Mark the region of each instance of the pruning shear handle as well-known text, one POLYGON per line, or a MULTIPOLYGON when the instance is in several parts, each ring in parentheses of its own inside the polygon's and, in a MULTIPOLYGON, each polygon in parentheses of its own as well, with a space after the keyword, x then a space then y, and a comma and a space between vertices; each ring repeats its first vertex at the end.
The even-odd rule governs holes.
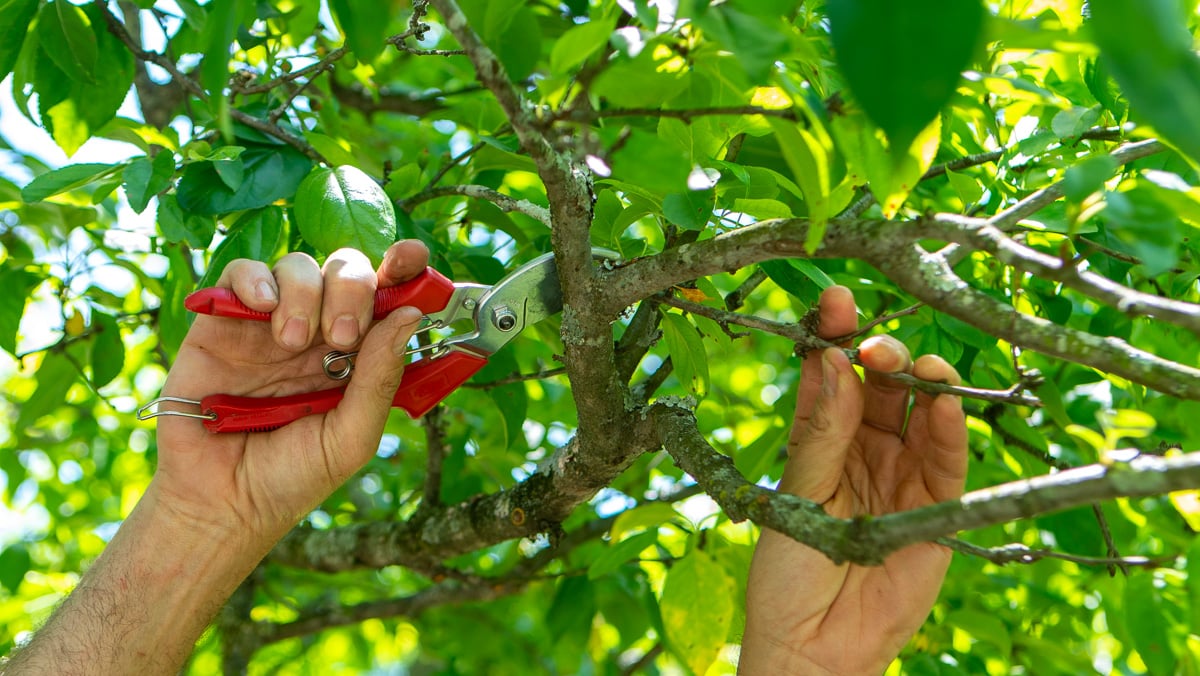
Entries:
MULTIPOLYGON (((214 432, 236 432, 269 431, 306 416, 326 412, 336 407, 344 396, 345 388, 341 387, 288 396, 260 398, 221 394, 211 395, 197 401, 205 427, 214 432)), ((470 313, 479 292, 487 287, 471 284, 456 284, 432 267, 428 267, 415 278, 395 286, 377 290, 374 301, 373 318, 378 321, 400 307, 414 306, 433 321, 431 327, 445 326, 462 312, 470 313), (451 307, 455 302, 463 307, 451 307)), ((487 362, 486 355, 478 355, 462 350, 452 350, 443 355, 423 358, 406 365, 402 379, 403 385, 395 394, 392 404, 416 419, 426 413, 480 370, 487 362)), ((271 321, 271 313, 252 309, 239 300, 231 288, 214 288, 199 289, 185 299, 184 305, 190 311, 211 316, 258 321, 271 321)))

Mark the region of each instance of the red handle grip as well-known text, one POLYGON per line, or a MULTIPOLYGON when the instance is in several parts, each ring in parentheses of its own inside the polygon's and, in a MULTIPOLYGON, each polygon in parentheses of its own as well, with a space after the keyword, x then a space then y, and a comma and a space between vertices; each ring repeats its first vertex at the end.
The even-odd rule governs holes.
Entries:
MULTIPOLYGON (((203 423, 210 432, 264 432, 274 430, 303 417, 326 412, 336 407, 344 397, 345 387, 280 397, 248 397, 223 394, 211 395, 200 400, 202 412, 216 417, 203 423)), ((414 419, 421 417, 482 368, 487 359, 456 350, 442 357, 416 361, 406 366, 400 387, 393 398, 392 406, 403 409, 414 419)))
POLYGON ((200 404, 203 414, 215 415, 214 419, 204 421, 204 425, 210 432, 264 432, 273 430, 306 416, 326 412, 336 407, 344 395, 345 387, 337 388, 281 397, 247 397, 223 394, 211 395, 202 399, 200 404))
POLYGON ((437 358, 420 360, 407 365, 404 371, 401 385, 393 400, 393 407, 404 409, 413 419, 421 417, 469 379, 488 362, 485 358, 458 351, 454 351, 437 358))
MULTIPOLYGON (((446 307, 455 290, 454 283, 432 267, 428 267, 413 279, 395 286, 377 290, 374 302, 374 319, 381 319, 399 307, 414 306, 426 314, 441 311, 446 307)), ((196 291, 186 297, 184 304, 187 309, 198 314, 261 321, 270 321, 271 313, 251 309, 239 300, 231 288, 213 287, 196 291)))

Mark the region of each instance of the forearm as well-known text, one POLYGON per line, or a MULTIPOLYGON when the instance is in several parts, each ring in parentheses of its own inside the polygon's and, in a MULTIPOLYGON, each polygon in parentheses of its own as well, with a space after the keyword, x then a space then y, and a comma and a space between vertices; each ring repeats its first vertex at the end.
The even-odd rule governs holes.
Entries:
POLYGON ((74 591, 27 646, 19 650, 3 671, 6 675, 29 674, 174 674, 190 654, 193 644, 237 585, 256 565, 264 550, 242 541, 235 527, 201 528, 182 519, 163 503, 153 483, 106 549, 74 591))

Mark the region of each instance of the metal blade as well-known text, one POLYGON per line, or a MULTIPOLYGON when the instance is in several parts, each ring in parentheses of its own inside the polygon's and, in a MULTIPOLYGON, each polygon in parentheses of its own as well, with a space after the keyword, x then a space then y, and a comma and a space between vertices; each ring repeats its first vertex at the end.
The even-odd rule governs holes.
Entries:
MULTIPOLYGON (((527 327, 563 310, 563 300, 556 262, 552 253, 546 253, 532 260, 513 271, 480 298, 475 313, 476 331, 471 335, 452 342, 487 354, 494 353, 527 327)), ((594 257, 616 259, 619 255, 607 249, 593 248, 594 257)))

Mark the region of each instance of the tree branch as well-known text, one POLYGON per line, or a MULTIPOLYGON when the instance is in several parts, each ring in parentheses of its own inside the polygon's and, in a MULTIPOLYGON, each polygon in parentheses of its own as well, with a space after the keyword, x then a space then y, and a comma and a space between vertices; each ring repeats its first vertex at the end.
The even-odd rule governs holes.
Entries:
POLYGON ((1118 557, 1094 557, 1070 554, 1043 548, 1035 549, 1020 543, 1015 543, 989 548, 982 547, 953 537, 941 537, 937 542, 961 554, 982 558, 999 565, 1014 563, 1030 564, 1045 559, 1056 559, 1088 566, 1111 566, 1152 568, 1170 565, 1176 561, 1178 556, 1153 558, 1140 556, 1118 557))
MULTIPOLYGON (((965 218, 944 215, 912 221, 835 220, 828 223, 825 236, 812 258, 858 258, 871 263, 906 291, 936 309, 1016 345, 1105 371, 1183 399, 1200 399, 1200 369, 1176 363, 1135 347, 1118 338, 1098 336, 1056 324, 1043 318, 1026 315, 974 288, 955 275, 945 257, 922 249, 915 243, 927 238, 946 236, 944 220, 965 218)), ((608 292, 602 300, 604 310, 615 316, 630 302, 688 279, 736 269, 774 257, 809 257, 804 245, 809 223, 804 219, 780 219, 764 221, 626 264, 600 274, 600 283, 608 292)))
POLYGON ((990 253, 1003 263, 1045 279, 1059 282, 1072 289, 1115 308, 1131 317, 1157 317, 1200 335, 1200 305, 1178 301, 1134 290, 1090 271, 1081 271, 1070 261, 1048 255, 1017 242, 988 221, 962 217, 936 216, 926 222, 926 232, 940 238, 975 248, 990 253))
MULTIPOLYGON (((1064 183, 1060 181, 1035 192, 988 219, 988 224, 1003 230, 1011 229, 1021 221, 1060 199, 1064 196, 1064 183)), ((1119 164, 1126 164, 1152 155, 1167 149, 1159 141, 1151 139, 1144 141, 1127 144, 1115 150, 1110 156, 1119 164)))
POLYGON ((827 515, 817 503, 750 484, 736 469, 731 459, 712 448, 700 433, 693 413, 683 405, 658 405, 648 414, 654 418, 665 447, 680 468, 689 473, 734 521, 748 519, 789 536, 821 552, 835 562, 875 565, 900 548, 921 542, 933 541, 961 530, 977 529, 1119 497, 1144 497, 1200 487, 1200 452, 1169 458, 1143 455, 1126 464, 1109 467, 1094 465, 1019 481, 968 493, 958 500, 943 502, 917 509, 867 518, 838 519, 827 515))
MULTIPOLYGON (((209 100, 209 95, 198 82, 180 70, 174 62, 164 54, 147 50, 135 41, 118 18, 109 11, 104 0, 93 0, 95 4, 101 12, 111 33, 117 37, 138 60, 155 64, 167 70, 178 83, 188 91, 202 100, 209 100)), ((330 164, 318 151, 305 141, 288 132, 279 126, 252 116, 231 106, 229 112, 231 118, 261 132, 277 138, 315 161, 325 164, 330 164)))
POLYGON ((582 452, 579 434, 542 463, 536 472, 509 490, 473 497, 466 502, 433 508, 406 522, 365 522, 321 531, 303 527, 292 530, 268 556, 268 560, 282 565, 331 572, 361 568, 380 568, 390 565, 403 565, 419 570, 434 570, 442 560, 507 540, 558 531, 559 525, 574 509, 608 485, 642 453, 661 447, 649 420, 640 419, 620 436, 625 443, 621 456, 599 456, 582 452))

